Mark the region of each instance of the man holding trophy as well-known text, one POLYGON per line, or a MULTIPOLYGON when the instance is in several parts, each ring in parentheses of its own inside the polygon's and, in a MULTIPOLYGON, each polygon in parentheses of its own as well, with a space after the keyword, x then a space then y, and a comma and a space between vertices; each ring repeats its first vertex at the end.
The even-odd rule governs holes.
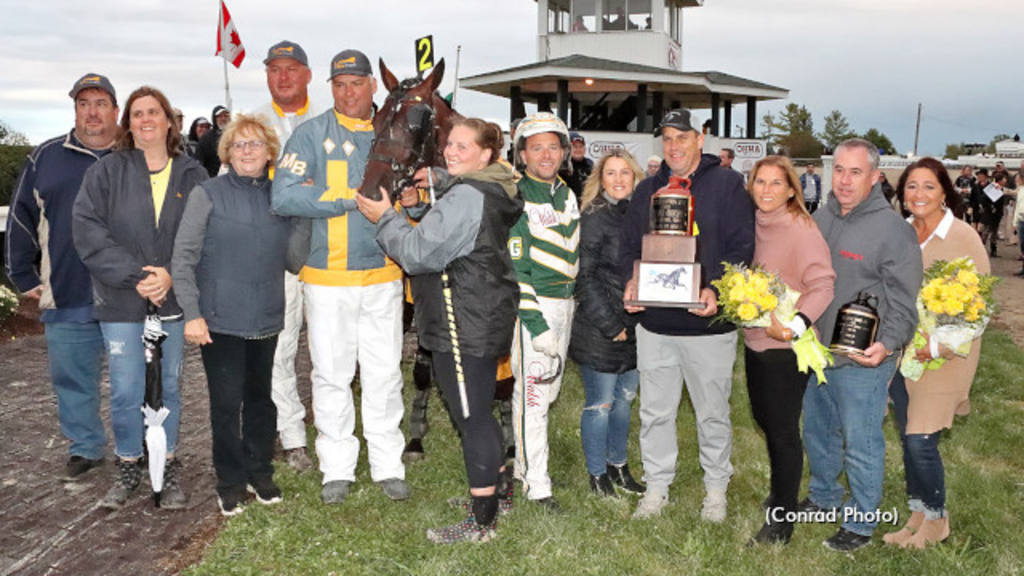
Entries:
POLYGON ((669 488, 675 477, 677 455, 676 420, 684 382, 696 413, 700 460, 706 492, 700 517, 707 521, 722 522, 726 515, 726 492, 733 470, 730 460, 731 448, 730 396, 737 341, 736 327, 728 323, 710 323, 717 310, 717 296, 710 283, 723 275, 723 262, 750 264, 754 249, 754 209, 739 172, 721 167, 719 157, 702 153, 704 138, 687 109, 668 111, 654 134, 662 137, 664 162, 656 174, 639 183, 624 219, 620 270, 627 281, 624 298, 627 311, 641 314, 637 333, 640 380, 640 444, 647 488, 633 518, 657 517, 667 503, 669 488))
POLYGON ((831 190, 826 203, 813 216, 829 247, 836 275, 834 300, 815 323, 823 339, 831 339, 836 365, 823 371, 828 382, 820 384, 813 374, 804 394, 804 442, 811 471, 809 497, 800 503, 798 511, 811 513, 841 508, 842 526, 824 544, 833 550, 849 552, 867 544, 877 524, 876 513, 882 494, 885 448, 882 424, 886 409, 888 384, 898 367, 900 352, 912 339, 918 320, 915 303, 923 278, 921 255, 914 229, 893 211, 881 191, 879 180, 879 156, 876 147, 863 139, 849 139, 836 148, 831 190), (849 482, 850 498, 844 502, 844 489, 837 479, 844 469, 849 482))

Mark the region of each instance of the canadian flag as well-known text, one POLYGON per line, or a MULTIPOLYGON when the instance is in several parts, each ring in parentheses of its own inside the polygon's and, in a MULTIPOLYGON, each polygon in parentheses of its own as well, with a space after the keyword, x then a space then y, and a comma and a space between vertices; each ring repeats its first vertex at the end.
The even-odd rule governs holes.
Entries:
POLYGON ((221 56, 237 68, 239 68, 245 56, 245 50, 233 21, 225 4, 222 0, 220 7, 220 13, 217 37, 217 49, 216 54, 221 56))

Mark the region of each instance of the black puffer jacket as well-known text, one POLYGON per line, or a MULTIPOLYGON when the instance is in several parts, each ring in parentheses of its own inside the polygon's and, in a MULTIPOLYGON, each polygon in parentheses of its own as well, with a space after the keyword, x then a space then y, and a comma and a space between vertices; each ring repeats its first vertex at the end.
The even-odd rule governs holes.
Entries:
POLYGON ((582 213, 580 228, 580 265, 575 295, 578 304, 571 333, 569 355, 576 362, 602 372, 619 374, 636 368, 636 340, 635 335, 636 315, 627 314, 623 307, 623 285, 618 269, 622 224, 629 203, 626 199, 612 205, 603 195, 596 198, 582 213), (627 332, 627 340, 619 342, 612 341, 625 328, 627 332))

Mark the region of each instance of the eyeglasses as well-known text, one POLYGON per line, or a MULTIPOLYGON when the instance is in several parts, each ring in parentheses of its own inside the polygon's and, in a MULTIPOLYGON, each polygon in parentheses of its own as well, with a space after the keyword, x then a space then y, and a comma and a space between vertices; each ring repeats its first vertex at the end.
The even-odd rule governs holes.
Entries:
POLYGON ((231 143, 231 148, 238 151, 242 151, 249 148, 255 151, 261 150, 266 146, 266 142, 258 140, 254 140, 250 141, 238 141, 231 143))

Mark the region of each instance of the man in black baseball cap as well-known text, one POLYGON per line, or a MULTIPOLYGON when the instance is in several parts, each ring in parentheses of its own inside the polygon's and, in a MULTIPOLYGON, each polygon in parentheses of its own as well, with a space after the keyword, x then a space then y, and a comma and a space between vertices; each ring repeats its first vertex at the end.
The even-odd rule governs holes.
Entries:
MULTIPOLYGON (((732 325, 710 323, 717 310, 717 294, 710 288, 701 288, 698 299, 706 306, 683 313, 672 309, 626 307, 627 312, 640 313, 637 331, 640 383, 641 451, 647 489, 635 512, 634 518, 657 517, 668 502, 669 488, 675 479, 677 452, 676 423, 682 386, 686 387, 696 416, 700 458, 706 492, 701 511, 701 520, 718 523, 725 520, 727 511, 726 493, 733 471, 730 460, 732 442, 729 400, 738 334, 732 325)), ((723 261, 732 264, 750 263, 754 247, 754 208, 740 173, 720 166, 719 157, 703 153, 704 135, 696 128, 690 110, 678 109, 667 112, 654 133, 662 139, 664 162, 657 173, 641 182, 634 192, 624 220, 620 259, 621 272, 633 276, 633 262, 641 258, 643 235, 648 231, 651 195, 668 184, 671 176, 689 179, 695 207, 695 228, 699 228, 702 286, 724 275, 723 261)), ((638 278, 634 277, 626 284, 625 300, 636 300, 638 278)))
POLYGON ((67 462, 62 475, 65 480, 77 480, 89 470, 103 463, 107 439, 100 413, 101 373, 104 343, 99 325, 92 317, 93 302, 91 277, 74 248, 72 234, 72 208, 86 171, 109 152, 119 134, 116 98, 113 86, 105 76, 90 72, 77 80, 68 94, 74 102, 75 127, 69 132, 45 141, 31 152, 24 164, 11 198, 5 249, 7 275, 24 297, 37 302, 45 329, 49 373, 59 409, 57 415, 61 431, 69 441, 67 462))

